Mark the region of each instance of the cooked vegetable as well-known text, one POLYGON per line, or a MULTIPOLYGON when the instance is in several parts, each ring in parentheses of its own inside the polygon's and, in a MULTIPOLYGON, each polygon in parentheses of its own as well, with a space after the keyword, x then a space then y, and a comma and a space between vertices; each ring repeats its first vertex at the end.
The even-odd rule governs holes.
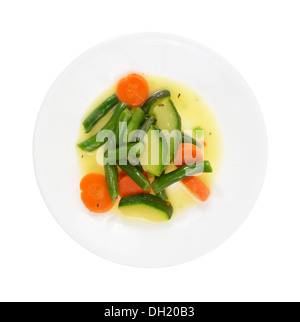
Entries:
POLYGON ((108 188, 111 200, 113 202, 117 199, 119 195, 118 182, 118 173, 117 166, 115 165, 111 165, 107 163, 104 167, 105 171, 105 176, 107 183, 108 188))
POLYGON ((127 141, 127 136, 126 129, 127 125, 130 120, 132 116, 132 114, 131 112, 127 107, 121 114, 119 118, 118 124, 115 131, 117 145, 124 143, 126 137, 126 143, 127 141))
POLYGON ((150 188, 150 184, 148 180, 143 174, 143 173, 138 170, 137 168, 130 164, 124 165, 120 164, 120 160, 118 163, 118 165, 121 169, 122 170, 141 188, 145 191, 148 191, 150 188))
POLYGON ((163 133, 160 132, 158 128, 152 125, 149 131, 145 137, 143 142, 145 147, 144 151, 140 157, 140 162, 144 170, 145 171, 152 174, 156 176, 160 176, 163 171, 165 167, 166 162, 168 153, 168 146, 163 136, 163 133))
POLYGON ((188 189, 191 193, 199 199, 204 202, 205 201, 208 199, 210 193, 209 189, 205 186, 199 178, 193 176, 184 179, 181 181, 188 189))
POLYGON ((150 188, 146 191, 144 190, 135 183, 129 176, 125 174, 119 181, 119 193, 121 198, 129 195, 143 193, 150 193, 150 188))
POLYGON ((148 93, 148 85, 146 80, 141 76, 137 74, 129 74, 129 75, 121 79, 118 84, 116 89, 119 100, 133 107, 142 105, 145 101, 147 99, 148 93))
POLYGON ((103 144, 107 142, 107 138, 102 142, 100 142, 99 137, 100 134, 101 136, 101 131, 104 130, 108 130, 115 131, 117 124, 118 126, 118 121, 121 114, 127 107, 129 105, 127 105, 123 103, 119 103, 116 108, 112 116, 108 122, 106 124, 97 134, 86 140, 78 144, 78 147, 85 151, 90 152, 91 152, 102 146, 103 144))
MULTIPOLYGON (((167 97, 160 100, 155 104, 151 106, 150 111, 149 109, 149 114, 155 116, 157 120, 156 124, 159 129, 169 131, 170 135, 173 130, 181 131, 181 119, 173 103, 169 97, 167 97)), ((170 160, 170 164, 174 159, 176 151, 177 153, 177 149, 180 139, 180 135, 176 134, 174 137, 170 137, 170 144, 169 148, 170 160)))
POLYGON ((183 132, 182 133, 182 143, 191 143, 199 147, 200 148, 202 148, 202 144, 197 141, 193 138, 183 132))
POLYGON ((129 152, 135 155, 139 155, 144 149, 144 147, 143 143, 139 142, 140 143, 130 143, 126 145, 120 147, 115 150, 112 150, 111 153, 108 153, 107 160, 110 164, 115 164, 117 160, 124 159, 128 158, 129 152))
MULTIPOLYGON (((168 201, 168 197, 166 191, 167 190, 163 190, 157 193, 155 194, 163 200, 168 201)), ((162 173, 165 174, 165 171, 162 173)))
MULTIPOLYGON (((118 170, 116 165, 110 164, 109 162, 105 162, 107 163, 104 165, 105 172, 105 176, 107 183, 110 196, 110 197, 113 203, 119 196, 118 181, 118 170)), ((107 144, 107 148, 111 148, 111 142, 110 140, 107 144)), ((107 157, 108 153, 108 151, 105 152, 105 157, 107 157)))
POLYGON ((156 176, 155 175, 149 172, 147 172, 147 174, 148 178, 152 178, 156 176))
MULTIPOLYGON (((97 134, 78 144, 78 147, 87 152, 91 152, 103 146, 96 154, 96 160, 86 157, 90 169, 94 168, 94 161, 100 164, 104 164, 105 175, 95 173, 91 173, 83 178, 80 184, 82 201, 89 210, 98 213, 105 212, 111 209, 120 195, 119 209, 130 217, 135 217, 156 222, 171 220, 173 208, 168 199, 166 188, 179 181, 196 197, 202 201, 206 201, 210 193, 208 187, 198 178, 194 176, 203 172, 213 172, 209 161, 204 161, 203 151, 206 144, 202 135, 197 138, 196 131, 203 130, 199 125, 193 129, 191 136, 181 132, 181 118, 172 100, 170 91, 166 89, 157 91, 148 97, 149 91, 146 79, 140 75, 133 73, 121 78, 116 87, 116 93, 107 98, 84 119, 83 124, 85 132, 94 134, 97 122, 107 114, 110 110, 115 109, 110 119, 97 134), (166 166, 173 162, 178 168, 170 173, 165 173, 166 166)), ((182 95, 177 91, 173 95, 178 98, 182 95)), ((183 99, 182 104, 188 104, 183 99)))
POLYGON ((163 190, 161 191, 157 193, 156 192, 156 196, 157 196, 163 200, 166 201, 168 200, 168 198, 167 194, 165 190, 163 190))
POLYGON ((119 208, 123 211, 129 210, 126 213, 126 215, 134 217, 137 217, 149 220, 154 222, 158 222, 168 220, 172 217, 173 210, 172 206, 165 201, 158 197, 150 194, 141 193, 123 197, 119 204, 119 208))
POLYGON ((110 197, 109 192, 105 178, 102 174, 92 173, 85 176, 82 180, 80 184, 80 188, 82 192, 81 194, 81 198, 85 206, 91 211, 97 213, 103 213, 109 211, 113 206, 113 204, 110 197))
MULTIPOLYGON (((136 165, 135 166, 139 171, 143 173, 144 172, 143 168, 140 163, 136 165)), ((147 177, 149 178, 148 174, 147 177)))
POLYGON ((193 132, 200 131, 204 131, 204 129, 202 127, 198 126, 194 128, 193 131, 193 132))
POLYGON ((134 142, 134 137, 135 132, 132 132, 139 128, 144 119, 144 113, 142 109, 140 108, 136 108, 128 125, 127 130, 127 138, 128 142, 134 142))
POLYGON ((192 163, 203 161, 203 156, 201 151, 200 148, 195 145, 191 143, 184 143, 179 145, 176 156, 174 160, 174 164, 177 165, 191 164, 192 163))
POLYGON ((121 172, 120 170, 118 174, 119 180, 119 182, 121 178, 127 174, 125 172, 121 170, 121 172))
POLYGON ((141 130, 141 132, 136 135, 132 138, 132 141, 137 141, 137 142, 145 140, 144 139, 144 135, 147 134, 151 127, 156 121, 156 118, 154 116, 150 116, 143 122, 139 130, 141 130))
POLYGON ((143 111, 147 114, 152 107, 153 106, 159 104, 159 103, 163 98, 170 97, 170 95, 171 95, 169 90, 159 90, 150 96, 143 105, 142 108, 143 111))
POLYGON ((114 94, 108 98, 97 107, 92 113, 88 115, 88 117, 84 120, 83 125, 86 133, 90 132, 96 123, 103 117, 119 102, 118 98, 116 94, 114 94))
POLYGON ((199 162, 189 165, 185 165, 167 174, 162 175, 154 180, 151 186, 154 192, 157 193, 163 190, 169 186, 190 176, 204 172, 212 172, 212 168, 209 162, 210 161, 201 161, 203 162, 199 162))

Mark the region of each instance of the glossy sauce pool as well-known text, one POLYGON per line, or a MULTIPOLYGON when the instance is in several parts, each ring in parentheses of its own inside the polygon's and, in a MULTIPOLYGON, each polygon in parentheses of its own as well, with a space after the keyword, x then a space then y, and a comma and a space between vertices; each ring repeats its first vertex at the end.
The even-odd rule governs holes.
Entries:
MULTIPOLYGON (((221 164, 222 148, 222 140, 218 122, 212 111, 199 94, 187 86, 177 81, 158 76, 143 75, 148 82, 150 95, 157 90, 168 89, 171 93, 171 98, 181 118, 182 124, 182 130, 191 130, 199 126, 204 129, 204 136, 206 144, 205 151, 205 159, 210 161, 213 168, 213 173, 201 174, 201 181, 207 185, 212 191, 214 188, 214 183, 221 164)), ((177 183, 166 189, 169 199, 174 209, 173 217, 179 215, 182 211, 201 202, 192 196, 181 183, 177 183)), ((99 165, 96 161, 96 151, 89 153, 77 148, 78 158, 80 169, 83 176, 89 173, 94 172, 104 174, 104 167, 99 165)), ((78 143, 87 139, 97 133, 107 122, 110 118, 113 112, 111 110, 106 116, 99 121, 90 133, 86 134, 81 124, 78 143)), ((108 97, 115 93, 115 86, 112 86, 98 97, 88 109, 83 119, 101 103, 108 97)), ((120 214, 120 212, 117 201, 111 211, 120 214)), ((171 165, 169 171, 173 168, 171 165)))

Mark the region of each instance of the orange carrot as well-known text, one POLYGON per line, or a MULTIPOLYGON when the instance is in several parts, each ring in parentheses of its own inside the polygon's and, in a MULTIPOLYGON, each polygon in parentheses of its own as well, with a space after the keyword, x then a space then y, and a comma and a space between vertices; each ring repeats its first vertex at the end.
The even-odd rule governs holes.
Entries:
POLYGON ((203 156, 199 147, 191 143, 184 143, 180 145, 179 145, 176 156, 174 160, 174 164, 177 165, 181 165, 190 164, 195 162, 199 162, 203 161, 203 156))
POLYGON ((189 190, 191 193, 203 202, 207 200, 210 194, 210 193, 209 189, 196 177, 192 176, 181 180, 181 181, 189 190))
POLYGON ((147 98, 149 89, 148 90, 148 85, 145 79, 141 76, 137 74, 129 74, 129 75, 121 79, 118 84, 116 89, 117 95, 120 101, 129 105, 133 107, 142 105, 147 98))
POLYGON ((127 174, 123 171, 119 171, 118 176, 119 180, 127 174))
MULTIPOLYGON (((136 184, 129 176, 125 174, 119 181, 119 194, 121 198, 129 195, 143 193, 150 193, 150 188, 149 191, 145 191, 136 184)), ((148 178, 145 172, 142 174, 144 174, 148 180, 148 178)))
POLYGON ((108 189, 106 180, 104 175, 96 173, 92 173, 85 176, 82 180, 80 184, 80 189, 82 190, 81 197, 82 201, 87 208, 91 211, 97 213, 103 213, 108 211, 112 208, 113 204, 110 197, 108 189))

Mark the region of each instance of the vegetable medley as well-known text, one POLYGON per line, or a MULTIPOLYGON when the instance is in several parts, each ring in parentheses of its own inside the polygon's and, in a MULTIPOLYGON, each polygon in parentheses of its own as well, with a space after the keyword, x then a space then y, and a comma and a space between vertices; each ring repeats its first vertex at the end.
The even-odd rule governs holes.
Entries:
POLYGON ((92 152, 104 145, 103 153, 105 176, 99 173, 90 173, 83 178, 80 184, 82 202, 91 211, 95 213, 103 213, 109 211, 117 200, 121 198, 118 205, 120 209, 129 212, 138 206, 140 211, 150 212, 147 219, 154 221, 171 220, 173 210, 165 189, 179 181, 197 198, 203 202, 208 199, 210 192, 208 188, 196 175, 204 172, 209 173, 213 171, 209 161, 204 160, 204 149, 205 145, 202 128, 198 127, 189 136, 181 127, 181 119, 171 99, 171 94, 169 90, 163 89, 149 95, 149 90, 147 82, 141 75, 131 74, 119 80, 115 93, 99 105, 83 122, 84 132, 89 133, 93 128, 109 111, 113 110, 112 116, 97 134, 78 144, 79 148, 87 152, 92 152), (167 171, 169 164, 175 166, 173 171, 167 171))

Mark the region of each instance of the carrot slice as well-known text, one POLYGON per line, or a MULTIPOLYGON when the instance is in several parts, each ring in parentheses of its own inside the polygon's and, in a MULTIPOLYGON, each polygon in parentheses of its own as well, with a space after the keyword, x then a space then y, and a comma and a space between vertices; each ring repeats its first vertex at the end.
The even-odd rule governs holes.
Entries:
POLYGON ((120 171, 118 174, 119 180, 127 174, 123 171, 120 171))
POLYGON ((82 190, 81 197, 82 201, 87 208, 91 211, 97 213, 103 213, 109 211, 113 206, 109 193, 106 180, 104 175, 96 173, 92 173, 85 176, 82 180, 80 184, 80 189, 82 190))
POLYGON ((174 164, 177 165, 181 165, 190 164, 195 162, 199 162, 203 161, 203 156, 201 151, 199 147, 191 143, 184 143, 180 145, 179 145, 176 156, 174 160, 174 164))
POLYGON ((133 107, 142 105, 146 99, 147 99, 149 90, 148 87, 147 81, 141 76, 137 74, 129 74, 129 75, 121 79, 118 84, 116 89, 117 95, 120 101, 129 105, 133 107))
POLYGON ((188 189, 191 193, 203 202, 207 200, 210 194, 210 192, 208 188, 196 177, 191 176, 180 181, 188 188, 188 189))
MULTIPOLYGON (((149 191, 145 191, 136 184, 129 176, 125 174, 119 181, 119 194, 121 198, 129 195, 143 193, 150 193, 150 188, 149 191)), ((144 174, 148 180, 148 178, 145 172, 142 174, 144 174)))

